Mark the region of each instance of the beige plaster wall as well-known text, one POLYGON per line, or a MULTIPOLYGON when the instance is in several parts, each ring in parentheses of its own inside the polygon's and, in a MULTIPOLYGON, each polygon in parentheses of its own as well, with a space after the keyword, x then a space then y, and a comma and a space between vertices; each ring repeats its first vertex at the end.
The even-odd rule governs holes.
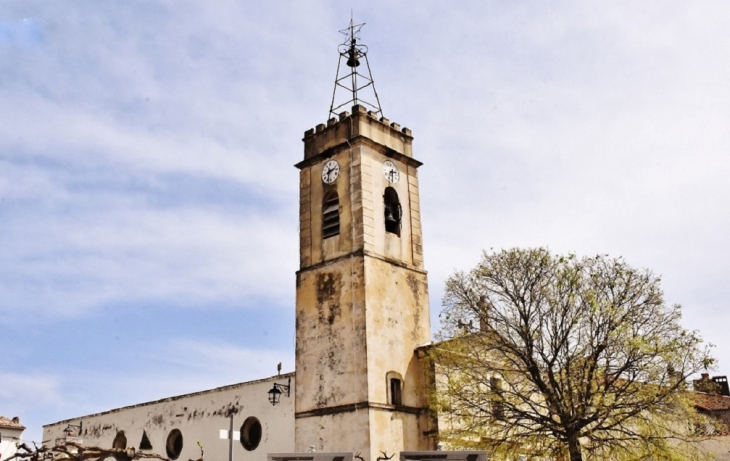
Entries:
POLYGON ((118 431, 124 431, 128 447, 138 448, 144 431, 152 444, 152 452, 166 456, 166 440, 172 429, 179 429, 183 436, 183 448, 178 460, 197 459, 201 454, 196 442, 201 443, 205 451, 205 459, 211 461, 227 461, 229 457, 229 442, 219 438, 219 431, 230 427, 229 410, 234 408, 234 430, 239 431, 245 420, 251 416, 258 418, 262 427, 262 438, 257 448, 252 451, 246 450, 239 441, 234 441, 233 459, 237 461, 265 461, 267 453, 294 451, 294 398, 283 396, 276 407, 269 403, 267 393, 274 383, 286 384, 290 376, 294 387, 293 373, 269 378, 132 406, 64 421, 44 426, 43 439, 45 445, 54 444, 57 439, 64 439, 63 431, 69 423, 74 425, 83 424, 83 430, 80 438, 85 445, 111 448, 118 431))
POLYGON ((700 443, 702 449, 709 453, 714 453, 716 461, 730 461, 730 436, 718 436, 700 443))
POLYGON ((403 451, 417 451, 436 450, 435 438, 424 437, 424 433, 428 432, 431 428, 427 416, 393 411, 373 409, 370 416, 371 438, 370 452, 373 460, 384 452, 389 455, 403 451))
POLYGON ((369 444, 370 436, 369 416, 367 408, 341 413, 335 413, 324 417, 306 418, 297 422, 305 421, 305 424, 298 424, 296 434, 296 452, 308 452, 313 445, 318 452, 349 452, 358 453, 366 460, 372 459, 374 461, 375 457, 370 454, 369 444))
POLYGON ((393 371, 403 376, 403 405, 417 407, 426 405, 425 397, 419 391, 423 386, 423 371, 414 353, 416 347, 428 341, 430 336, 427 283, 425 273, 395 265, 377 258, 365 258, 365 280, 367 287, 366 301, 368 356, 368 373, 370 385, 368 396, 370 401, 381 403, 388 403, 388 386, 386 382, 386 373, 393 371))

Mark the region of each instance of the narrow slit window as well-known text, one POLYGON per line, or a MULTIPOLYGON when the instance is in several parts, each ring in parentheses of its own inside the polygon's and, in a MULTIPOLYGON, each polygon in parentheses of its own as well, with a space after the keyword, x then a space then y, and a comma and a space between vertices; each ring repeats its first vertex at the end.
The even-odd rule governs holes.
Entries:
POLYGON ((334 191, 326 196, 323 205, 323 221, 322 228, 323 240, 340 234, 340 230, 339 201, 338 196, 334 191))
POLYGON ((402 396, 401 385, 402 383, 400 379, 394 378, 390 378, 390 387, 391 405, 402 405, 402 396))
POLYGON ((384 214, 385 228, 386 232, 396 234, 400 237, 402 213, 402 208, 398 198, 397 192, 391 187, 386 187, 383 197, 384 201, 384 214))
POLYGON ((495 420, 504 420, 504 399, 502 385, 502 380, 497 377, 490 377, 491 399, 491 407, 492 415, 495 420))

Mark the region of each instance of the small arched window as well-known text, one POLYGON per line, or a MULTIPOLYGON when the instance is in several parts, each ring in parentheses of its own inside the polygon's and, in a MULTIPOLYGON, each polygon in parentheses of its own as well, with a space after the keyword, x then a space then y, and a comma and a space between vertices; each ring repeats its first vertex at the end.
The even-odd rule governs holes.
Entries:
POLYGON ((402 405, 402 381, 397 378, 390 378, 390 396, 392 405, 402 405))
POLYGON ((112 448, 117 449, 126 449, 127 447, 127 439, 123 430, 119 430, 116 435, 114 441, 113 439, 112 448))
POLYGON ((386 384, 388 388, 388 403, 391 405, 402 405, 402 394, 403 380, 401 375, 397 372, 391 371, 386 374, 386 384))
POLYGON ((323 202, 322 213, 322 230, 323 240, 340 234, 339 205, 339 201, 337 193, 334 191, 329 192, 331 193, 326 194, 323 202))
POLYGON ((397 192, 391 187, 386 187, 383 197, 384 201, 384 212, 385 228, 386 232, 392 233, 400 236, 402 213, 402 208, 399 201, 397 192))

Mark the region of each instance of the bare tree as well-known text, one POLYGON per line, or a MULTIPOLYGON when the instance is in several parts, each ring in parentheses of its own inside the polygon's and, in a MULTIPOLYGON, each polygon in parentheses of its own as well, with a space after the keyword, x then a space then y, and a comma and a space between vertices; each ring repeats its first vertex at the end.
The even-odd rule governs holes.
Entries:
POLYGON ((685 387, 687 378, 713 363, 708 346, 704 346, 697 332, 685 330, 680 324, 681 307, 665 305, 659 279, 649 271, 633 269, 622 260, 601 256, 586 258, 555 256, 545 249, 516 249, 484 254, 482 260, 470 273, 456 272, 447 280, 440 343, 431 349, 437 372, 437 391, 434 395, 434 406, 448 427, 441 427, 441 438, 447 445, 488 449, 494 458, 515 458, 515 454, 579 461, 583 459, 699 459, 704 455, 695 443, 698 435, 717 430, 716 423, 695 412, 685 387))
MULTIPOLYGON (((58 461, 102 461, 112 458, 116 461, 128 461, 144 459, 150 459, 164 461, 172 461, 170 459, 157 454, 140 451, 132 447, 128 448, 104 448, 93 446, 87 446, 75 441, 66 441, 58 443, 52 446, 31 447, 24 443, 19 446, 16 454, 8 458, 6 461, 10 461, 14 459, 18 461, 45 461, 49 460, 58 461)), ((199 444, 200 450, 200 458, 194 461, 203 461, 203 447, 199 444)))

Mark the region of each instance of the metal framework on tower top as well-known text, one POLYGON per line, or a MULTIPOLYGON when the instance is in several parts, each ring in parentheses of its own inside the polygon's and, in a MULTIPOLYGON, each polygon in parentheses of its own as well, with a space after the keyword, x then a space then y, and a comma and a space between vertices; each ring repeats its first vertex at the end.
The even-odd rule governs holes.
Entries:
POLYGON ((338 46, 339 56, 335 83, 330 110, 330 116, 338 116, 337 111, 344 107, 350 107, 354 105, 360 105, 377 114, 383 116, 378 96, 375 87, 367 56, 368 49, 365 45, 358 43, 360 30, 365 24, 357 24, 351 19, 349 27, 339 31, 347 37, 344 42, 338 46), (335 106, 339 88, 341 93, 345 92, 349 99, 335 106), (357 71, 361 64, 361 60, 364 60, 368 75, 357 71), (363 91, 372 89, 372 96, 367 95, 372 99, 368 100, 363 98, 363 91), (345 62, 345 70, 341 73, 343 58, 345 62))

